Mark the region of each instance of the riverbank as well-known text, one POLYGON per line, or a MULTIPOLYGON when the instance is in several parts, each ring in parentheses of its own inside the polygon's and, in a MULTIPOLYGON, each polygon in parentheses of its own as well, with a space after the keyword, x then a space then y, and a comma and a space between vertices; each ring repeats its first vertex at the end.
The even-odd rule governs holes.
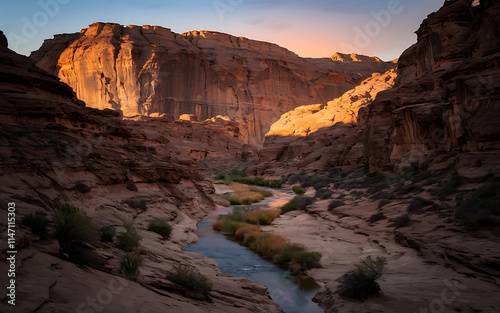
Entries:
POLYGON ((435 214, 411 216, 414 221, 413 226, 396 229, 390 226, 390 220, 406 212, 407 203, 395 200, 383 207, 386 219, 371 223, 369 221, 371 216, 379 211, 378 204, 366 197, 355 195, 351 192, 342 197, 343 205, 329 211, 328 207, 332 200, 321 200, 307 207, 306 211, 291 211, 275 220, 273 224, 265 228, 292 240, 322 254, 322 268, 312 269, 306 273, 316 280, 325 283, 324 287, 314 298, 326 312, 417 312, 423 309, 442 312, 455 310, 463 312, 481 311, 486 312, 496 312, 497 299, 500 295, 497 278, 470 269, 467 263, 461 262, 460 258, 482 256, 486 259, 498 253, 498 241, 471 237, 435 214), (364 302, 344 299, 336 294, 337 284, 336 279, 349 270, 353 268, 353 264, 370 255, 375 256, 385 256, 388 260, 388 272, 378 281, 382 290, 382 296, 370 298, 364 302), (426 245, 432 250, 424 251, 426 245))

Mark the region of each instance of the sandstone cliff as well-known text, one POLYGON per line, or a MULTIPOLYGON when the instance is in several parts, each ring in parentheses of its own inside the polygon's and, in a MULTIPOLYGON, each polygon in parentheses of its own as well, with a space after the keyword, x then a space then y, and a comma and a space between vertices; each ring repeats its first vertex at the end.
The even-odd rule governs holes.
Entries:
MULTIPOLYGON (((197 240, 193 232, 199 219, 215 207, 212 185, 196 162, 213 153, 223 154, 219 148, 229 149, 233 141, 214 143, 202 158, 187 150, 186 147, 205 144, 209 135, 217 131, 220 142, 226 132, 236 140, 239 132, 230 121, 216 121, 212 128, 205 122, 172 121, 161 117, 154 119, 150 128, 140 122, 124 121, 115 110, 87 108, 76 96, 72 89, 52 75, 36 67, 33 61, 8 49, 5 37, 0 33, 0 203, 0 231, 2 242, 7 242, 7 203, 16 203, 16 273, 17 293, 16 312, 93 312, 91 301, 97 310, 108 312, 158 312, 282 312, 270 298, 267 288, 261 284, 245 279, 229 277, 221 273, 214 262, 196 253, 182 252, 182 247, 197 240), (51 219, 57 207, 68 202, 80 207, 97 227, 116 226, 120 232, 124 222, 132 222, 142 237, 141 245, 134 251, 144 258, 137 283, 118 277, 120 260, 125 253, 114 244, 96 243, 85 245, 86 255, 95 256, 96 262, 87 267, 78 266, 68 260, 71 256, 61 252, 59 244, 53 235, 54 230, 51 225, 46 236, 35 236, 28 227, 20 224, 25 214, 37 212, 51 219), (212 301, 184 296, 181 288, 165 280, 165 272, 180 264, 186 265, 201 272, 213 282, 212 301), (164 240, 157 234, 146 230, 149 219, 159 218, 169 221, 173 228, 170 240, 164 240), (151 129, 162 123, 171 125, 166 128, 183 134, 206 133, 206 137, 191 141, 187 135, 181 139, 175 138, 180 147, 164 134, 156 133, 151 129)), ((7 303, 5 294, 0 297, 0 312, 12 312, 12 307, 7 303)), ((0 262, 0 271, 7 274, 8 262, 0 262)), ((0 252, 6 260, 6 246, 0 252)), ((232 159, 229 152, 223 160, 232 159)))
POLYGON ((108 108, 122 110, 126 116, 164 113, 175 118, 183 114, 196 114, 201 121, 219 115, 228 116, 242 125, 242 131, 252 145, 260 145, 271 124, 282 114, 298 106, 314 103, 322 103, 339 96, 376 71, 383 72, 395 66, 392 62, 385 63, 376 58, 363 57, 343 58, 305 59, 277 45, 210 31, 194 31, 182 34, 176 34, 168 29, 156 26, 124 26, 108 23, 96 23, 76 34, 59 35, 45 42, 39 50, 32 53, 31 58, 37 61, 38 66, 56 75, 73 88, 79 98, 86 102, 88 106, 101 109, 108 108))
POLYGON ((261 165, 250 169, 251 172, 276 176, 287 174, 279 170, 281 164, 285 164, 308 172, 333 166, 340 167, 356 167, 365 162, 363 143, 363 135, 366 128, 366 121, 368 113, 368 107, 379 92, 386 90, 392 87, 396 78, 396 70, 391 70, 383 74, 374 74, 355 88, 347 92, 342 96, 329 102, 325 105, 312 105, 299 107, 282 115, 281 119, 272 125, 265 141, 264 146, 259 152, 261 165))
MULTIPOLYGON (((497 122, 500 117, 500 63, 499 40, 500 4, 489 1, 481 1, 479 5, 473 6, 471 1, 447 1, 439 11, 429 15, 417 31, 418 41, 401 55, 398 61, 397 79, 388 81, 368 80, 327 105, 304 106, 287 113, 272 127, 260 153, 263 163, 275 160, 289 162, 293 167, 319 170, 327 166, 359 166, 369 165, 372 171, 384 171, 412 167, 419 170, 457 170, 462 176, 481 176, 491 173, 499 174, 500 140, 497 122)), ((264 173, 272 164, 261 164, 253 173, 264 173)), ((350 56, 337 54, 334 59, 354 58, 350 56)), ((275 175, 271 169, 268 174, 275 175)))
POLYGON ((368 129, 365 139, 365 146, 371 169, 391 168, 392 164, 434 169, 456 168, 462 176, 481 176, 491 172, 499 173, 500 141, 498 122, 500 118, 500 52, 498 48, 500 44, 500 4, 496 1, 482 1, 476 6, 469 0, 446 1, 440 10, 430 15, 422 23, 417 32, 418 42, 404 52, 398 62, 398 78, 394 87, 389 91, 380 93, 370 107, 368 129))

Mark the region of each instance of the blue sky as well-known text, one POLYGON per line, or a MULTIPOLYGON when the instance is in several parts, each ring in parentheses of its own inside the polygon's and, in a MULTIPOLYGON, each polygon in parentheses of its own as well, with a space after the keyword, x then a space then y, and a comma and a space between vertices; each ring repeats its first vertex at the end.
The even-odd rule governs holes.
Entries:
POLYGON ((9 41, 9 47, 22 54, 28 55, 32 51, 38 49, 45 39, 52 38, 54 34, 77 32, 95 22, 112 22, 128 25, 157 25, 167 27, 179 33, 195 30, 211 30, 276 43, 304 57, 330 57, 334 52, 355 53, 378 56, 387 61, 396 58, 408 47, 416 41, 415 32, 423 19, 430 13, 440 8, 444 1, 428 0, 350 0, 309 0, 308 2, 296 0, 220 0, 196 1, 140 0, 136 1, 118 0, 89 0, 85 1, 69 0, 29 0, 19 1, 2 1, 0 8, 0 29, 6 34, 9 41))

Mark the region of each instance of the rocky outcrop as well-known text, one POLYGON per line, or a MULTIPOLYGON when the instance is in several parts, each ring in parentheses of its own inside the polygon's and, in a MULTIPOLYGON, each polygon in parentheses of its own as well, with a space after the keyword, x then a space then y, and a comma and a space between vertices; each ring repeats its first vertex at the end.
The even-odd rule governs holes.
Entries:
MULTIPOLYGON (((213 199, 214 187, 198 164, 202 158, 186 152, 186 146, 196 146, 188 134, 205 132, 206 136, 195 139, 200 147, 212 140, 214 153, 224 154, 223 150, 232 149, 233 141, 221 142, 225 133, 237 142, 239 131, 233 122, 223 119, 203 122, 175 121, 164 117, 150 118, 147 123, 123 120, 117 110, 88 108, 76 96, 72 89, 54 76, 36 67, 33 60, 17 54, 2 44, 0 48, 0 152, 0 231, 2 243, 7 241, 7 203, 16 203, 16 260, 17 310, 24 312, 71 312, 75 311, 138 312, 147 307, 148 312, 283 312, 271 299, 265 286, 247 279, 230 277, 221 273, 214 262, 199 254, 184 252, 180 248, 197 240, 193 232, 199 219, 216 206, 213 199), (96 227, 117 226, 117 232, 123 231, 123 222, 132 222, 142 237, 141 243, 135 252, 144 258, 137 283, 119 277, 120 260, 126 254, 114 244, 95 242, 85 245, 85 255, 95 255, 97 260, 86 267, 69 262, 67 254, 61 252, 59 244, 53 235, 53 226, 49 226, 47 235, 41 237, 33 235, 29 227, 20 224, 25 214, 37 212, 51 219, 57 207, 64 203, 70 203, 80 208, 89 216, 96 227), (186 292, 181 287, 165 280, 165 272, 179 265, 187 266, 204 274, 214 284, 209 300, 186 292), (163 240, 160 235, 146 230, 149 220, 159 218, 169 221, 173 228, 171 239, 163 240), (185 134, 184 138, 167 138, 167 131, 185 134), (152 130, 160 124, 168 124, 163 133, 157 133, 152 130), (217 136, 218 140, 208 138, 211 134, 217 136)), ((0 308, 3 313, 12 311, 5 295, 1 295, 0 308)), ((7 273, 9 263, 0 261, 0 271, 7 273)), ((3 246, 1 256, 5 261, 7 249, 3 246)))
POLYGON ((363 135, 366 129, 366 120, 369 106, 378 93, 393 86, 396 76, 395 70, 391 70, 383 74, 374 74, 355 88, 347 92, 343 96, 328 102, 326 106, 319 104, 299 107, 294 110, 282 115, 281 119, 272 125, 270 131, 266 136, 264 146, 259 152, 261 165, 249 169, 256 174, 264 174, 278 177, 283 174, 279 170, 283 164, 298 170, 314 171, 322 170, 326 167, 356 167, 365 161, 363 143, 363 135))
POLYGON ((108 23, 95 23, 77 34, 61 35, 46 41, 40 49, 31 55, 40 67, 56 75, 73 88, 79 98, 86 102, 88 106, 101 109, 110 108, 123 111, 126 116, 164 113, 176 119, 183 114, 193 114, 204 120, 218 115, 227 116, 241 124, 241 131, 252 145, 260 145, 271 124, 282 114, 298 106, 314 103, 324 103, 352 88, 375 71, 384 72, 395 64, 382 62, 378 58, 359 57, 354 60, 338 59, 305 59, 277 45, 215 32, 199 31, 177 34, 168 29, 156 26, 124 26, 108 23))
POLYGON ((443 7, 423 21, 417 32, 418 42, 405 51, 401 56, 398 63, 398 78, 394 87, 389 91, 380 93, 370 107, 368 129, 365 139, 365 147, 372 170, 389 169, 394 164, 400 167, 405 166, 434 169, 455 168, 463 176, 481 176, 491 172, 500 173, 497 160, 500 155, 500 140, 497 121, 500 117, 500 53, 498 49, 500 37, 500 4, 495 1, 479 1, 479 5, 468 0, 446 1, 443 7))

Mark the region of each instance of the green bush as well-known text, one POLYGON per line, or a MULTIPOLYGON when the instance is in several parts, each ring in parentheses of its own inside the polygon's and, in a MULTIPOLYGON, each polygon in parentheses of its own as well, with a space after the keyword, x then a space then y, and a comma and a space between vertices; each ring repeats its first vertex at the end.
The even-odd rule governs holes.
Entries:
POLYGON ((301 196, 301 195, 305 194, 306 190, 304 188, 297 186, 293 186, 292 188, 293 192, 294 192, 299 195, 301 196))
POLYGON ((29 227, 34 235, 41 236, 45 235, 47 232, 47 227, 50 223, 50 221, 43 215, 39 212, 35 214, 30 213, 22 217, 21 224, 29 227))
POLYGON ((298 254, 303 252, 307 250, 306 249, 305 247, 301 245, 293 243, 289 244, 276 255, 273 260, 277 263, 280 264, 287 264, 291 263, 298 254))
POLYGON ((320 267, 320 263, 321 255, 319 252, 313 252, 303 251, 293 256, 292 261, 292 268, 294 263, 300 266, 301 270, 306 271, 304 270, 309 270, 313 268, 318 268, 320 267))
POLYGON ((81 245, 83 242, 92 244, 97 241, 97 234, 94 226, 88 216, 78 208, 69 204, 65 204, 58 208, 54 216, 53 223, 55 227, 55 235, 63 252, 68 254, 73 261, 85 263, 87 260, 83 254, 85 253, 81 245))
POLYGON ((295 210, 297 209, 297 205, 298 201, 303 197, 297 196, 292 199, 286 204, 281 207, 281 214, 284 214, 290 211, 295 210))
POLYGON ((139 273, 139 269, 141 265, 143 260, 142 256, 135 254, 127 254, 122 257, 120 264, 119 273, 128 279, 132 280, 136 280, 139 273))
POLYGON ((261 188, 257 189, 257 191, 265 197, 269 197, 273 196, 273 193, 271 191, 264 189, 259 189, 261 188))
POLYGON ((167 222, 165 220, 159 219, 156 219, 149 221, 147 230, 150 231, 154 232, 160 235, 164 238, 169 238, 171 234, 172 230, 172 226, 167 222))
POLYGON ((382 276, 386 269, 387 260, 383 257, 377 257, 374 261, 371 257, 367 257, 358 264, 355 264, 355 269, 346 273, 338 279, 339 285, 338 289, 340 296, 359 300, 363 300, 372 295, 378 295, 380 292, 380 287, 376 280, 382 276))
POLYGON ((116 233, 115 227, 113 226, 105 226, 100 229, 100 240, 103 242, 112 242, 114 241, 114 237, 116 233))
POLYGON ((315 198, 319 198, 320 200, 324 200, 328 199, 332 196, 334 192, 331 190, 330 189, 326 189, 322 188, 322 189, 317 190, 315 194, 315 198))
POLYGON ((117 239, 118 245, 122 250, 126 251, 130 251, 138 247, 142 238, 141 237, 137 232, 137 231, 133 225, 133 223, 128 223, 124 224, 125 231, 118 234, 117 239))
POLYGON ((212 284, 210 280, 205 276, 193 270, 186 266, 178 266, 172 271, 166 273, 166 278, 172 282, 181 286, 193 292, 202 294, 206 296, 210 294, 212 288, 212 284))

